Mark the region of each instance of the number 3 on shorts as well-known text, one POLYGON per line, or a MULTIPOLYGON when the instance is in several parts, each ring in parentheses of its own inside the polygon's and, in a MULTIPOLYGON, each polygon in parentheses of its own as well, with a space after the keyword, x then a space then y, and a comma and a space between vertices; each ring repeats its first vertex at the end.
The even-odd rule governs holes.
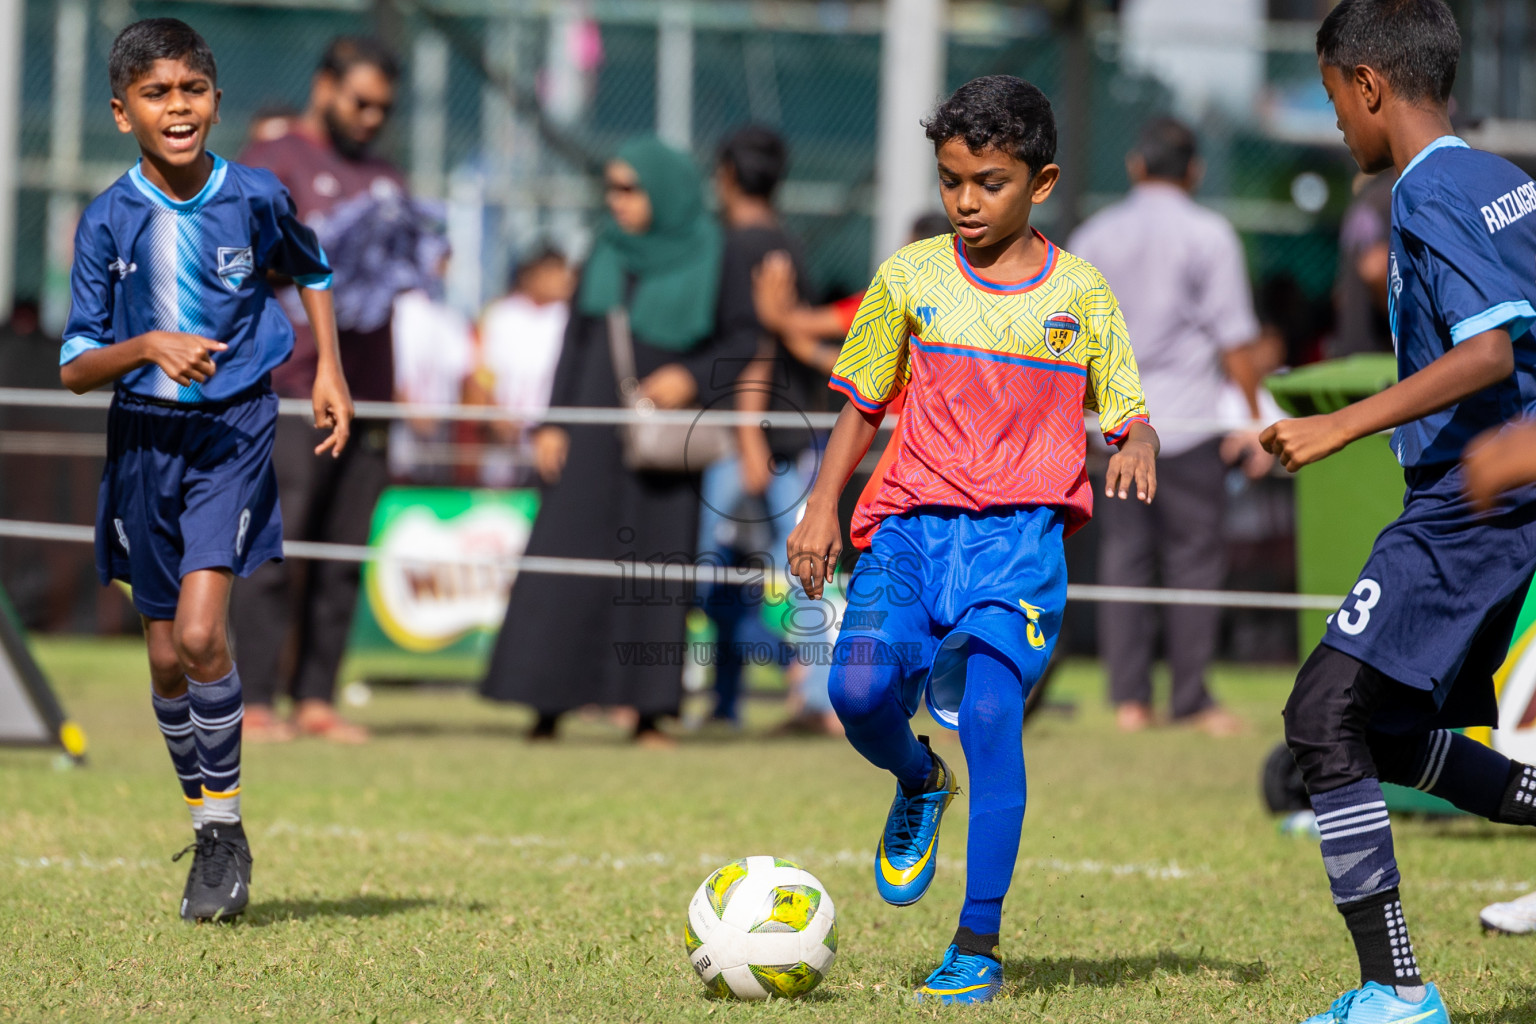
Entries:
POLYGON ((1336 624, 1345 633, 1352 636, 1358 635, 1363 632, 1369 623, 1372 609, 1377 605, 1382 593, 1380 583, 1369 578, 1361 578, 1351 592, 1351 596, 1355 599, 1353 609, 1349 608, 1347 598, 1345 605, 1341 607, 1336 617, 1336 624))

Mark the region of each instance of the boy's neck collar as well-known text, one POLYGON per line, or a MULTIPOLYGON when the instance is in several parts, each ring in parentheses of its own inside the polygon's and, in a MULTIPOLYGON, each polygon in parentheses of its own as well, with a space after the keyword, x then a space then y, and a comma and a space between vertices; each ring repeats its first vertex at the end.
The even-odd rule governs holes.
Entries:
POLYGON ((215 154, 208 152, 211 162, 209 173, 199 191, 189 199, 179 200, 169 195, 147 178, 143 172, 143 157, 130 169, 130 178, 141 192, 160 205, 173 210, 184 211, 198 208, 220 189, 226 173, 227 163, 215 154))
POLYGON ((975 286, 989 292, 1009 294, 1015 294, 1030 290, 1045 282, 1050 276, 1056 263, 1057 249, 1038 229, 1031 226, 1029 230, 1031 239, 1038 238, 1045 248, 1042 265, 1033 275, 1022 280, 1007 282, 993 280, 983 276, 971 263, 967 253, 967 247, 958 234, 953 236, 953 242, 956 262, 965 277, 975 286))
POLYGON ((1420 149, 1407 163, 1392 186, 1394 192, 1405 177, 1425 159, 1435 151, 1446 148, 1471 148, 1464 140, 1453 134, 1445 134, 1434 139, 1420 149))

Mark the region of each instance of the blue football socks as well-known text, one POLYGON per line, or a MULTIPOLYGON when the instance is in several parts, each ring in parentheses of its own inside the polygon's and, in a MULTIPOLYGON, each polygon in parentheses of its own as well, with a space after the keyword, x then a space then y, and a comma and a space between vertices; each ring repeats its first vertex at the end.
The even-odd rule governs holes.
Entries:
POLYGON ((1000 930, 1002 905, 1015 868, 1026 804, 1027 788, 1022 742, 1025 690, 1012 664, 989 647, 972 638, 968 650, 966 685, 959 716, 961 741, 967 762, 969 785, 969 819, 966 896, 959 924, 978 936, 995 936, 1000 930))
POLYGON ((237 667, 232 667, 228 675, 210 682, 199 682, 188 677, 188 694, 190 701, 190 718, 202 780, 203 820, 208 822, 233 823, 241 821, 240 796, 241 729, 243 717, 242 691, 237 667))
POLYGON ((1362 981, 1395 987, 1405 999, 1422 998, 1423 984, 1407 929, 1398 892, 1400 878, 1395 856, 1389 816, 1379 781, 1369 778, 1311 797, 1321 837, 1321 851, 1335 901, 1349 929, 1357 951, 1362 981))
POLYGON ((191 719, 190 695, 185 693, 176 698, 166 698, 152 692, 152 702, 157 722, 167 747, 195 827, 201 825, 204 806, 202 796, 203 777, 201 772, 191 719))

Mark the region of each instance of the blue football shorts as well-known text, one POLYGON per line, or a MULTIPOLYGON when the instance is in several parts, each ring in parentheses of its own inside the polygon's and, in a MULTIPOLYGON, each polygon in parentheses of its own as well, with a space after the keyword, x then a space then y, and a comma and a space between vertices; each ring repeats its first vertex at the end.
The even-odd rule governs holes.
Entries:
POLYGON ((267 387, 226 401, 175 404, 117 391, 108 417, 108 454, 99 493, 95 541, 97 571, 104 585, 115 578, 131 585, 135 608, 149 619, 174 620, 183 576, 200 569, 226 569, 245 577, 266 561, 282 557, 282 527, 272 460, 278 399, 267 387))
MULTIPOLYGON (((1492 677, 1505 658, 1536 564, 1536 488, 1525 487, 1505 496, 1488 512, 1476 511, 1464 496, 1464 476, 1458 464, 1408 470, 1403 513, 1382 530, 1354 586, 1328 624, 1322 643, 1371 666, 1393 680, 1428 694, 1441 714, 1402 723, 1404 728, 1445 728, 1497 724, 1492 677)), ((1380 723, 1392 732, 1394 722, 1380 723)))
MULTIPOLYGON (((913 715, 922 699, 939 724, 958 730, 968 637, 982 641, 1013 663, 1027 693, 1046 670, 1059 634, 1066 597, 1067 575, 1063 548, 1064 516, 1054 508, 1033 506, 976 511, 928 506, 882 520, 850 577, 839 640, 860 637, 881 641, 891 649, 902 670, 904 704, 913 715)), ((845 657, 849 649, 840 643, 839 650, 845 657)))

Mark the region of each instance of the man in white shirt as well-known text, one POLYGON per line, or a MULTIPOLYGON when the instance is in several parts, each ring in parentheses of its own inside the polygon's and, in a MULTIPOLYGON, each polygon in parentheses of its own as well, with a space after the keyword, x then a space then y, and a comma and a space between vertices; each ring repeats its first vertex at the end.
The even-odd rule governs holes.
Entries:
MULTIPOLYGON (((1127 325, 1151 415, 1163 440, 1155 503, 1101 502, 1095 511, 1100 530, 1099 583, 1150 587, 1158 574, 1166 587, 1216 589, 1224 583, 1226 562, 1222 525, 1226 497, 1219 434, 1184 431, 1168 421, 1212 418, 1227 378, 1240 385, 1255 417, 1258 377, 1246 348, 1259 336, 1241 242, 1224 217, 1197 204, 1190 196, 1201 174, 1194 133, 1173 118, 1156 118, 1145 126, 1126 164, 1134 187, 1125 198, 1099 212, 1077 229, 1066 248, 1097 266, 1118 298, 1127 325)), ((1163 613, 1165 647, 1173 679, 1171 718, 1221 735, 1241 731, 1242 721, 1218 706, 1205 686, 1205 670, 1215 651, 1221 611, 1212 607, 1168 606, 1163 613)), ((1101 604, 1099 614, 1099 639, 1121 728, 1131 732, 1151 724, 1151 675, 1157 628, 1156 613, 1146 605, 1101 604)))

